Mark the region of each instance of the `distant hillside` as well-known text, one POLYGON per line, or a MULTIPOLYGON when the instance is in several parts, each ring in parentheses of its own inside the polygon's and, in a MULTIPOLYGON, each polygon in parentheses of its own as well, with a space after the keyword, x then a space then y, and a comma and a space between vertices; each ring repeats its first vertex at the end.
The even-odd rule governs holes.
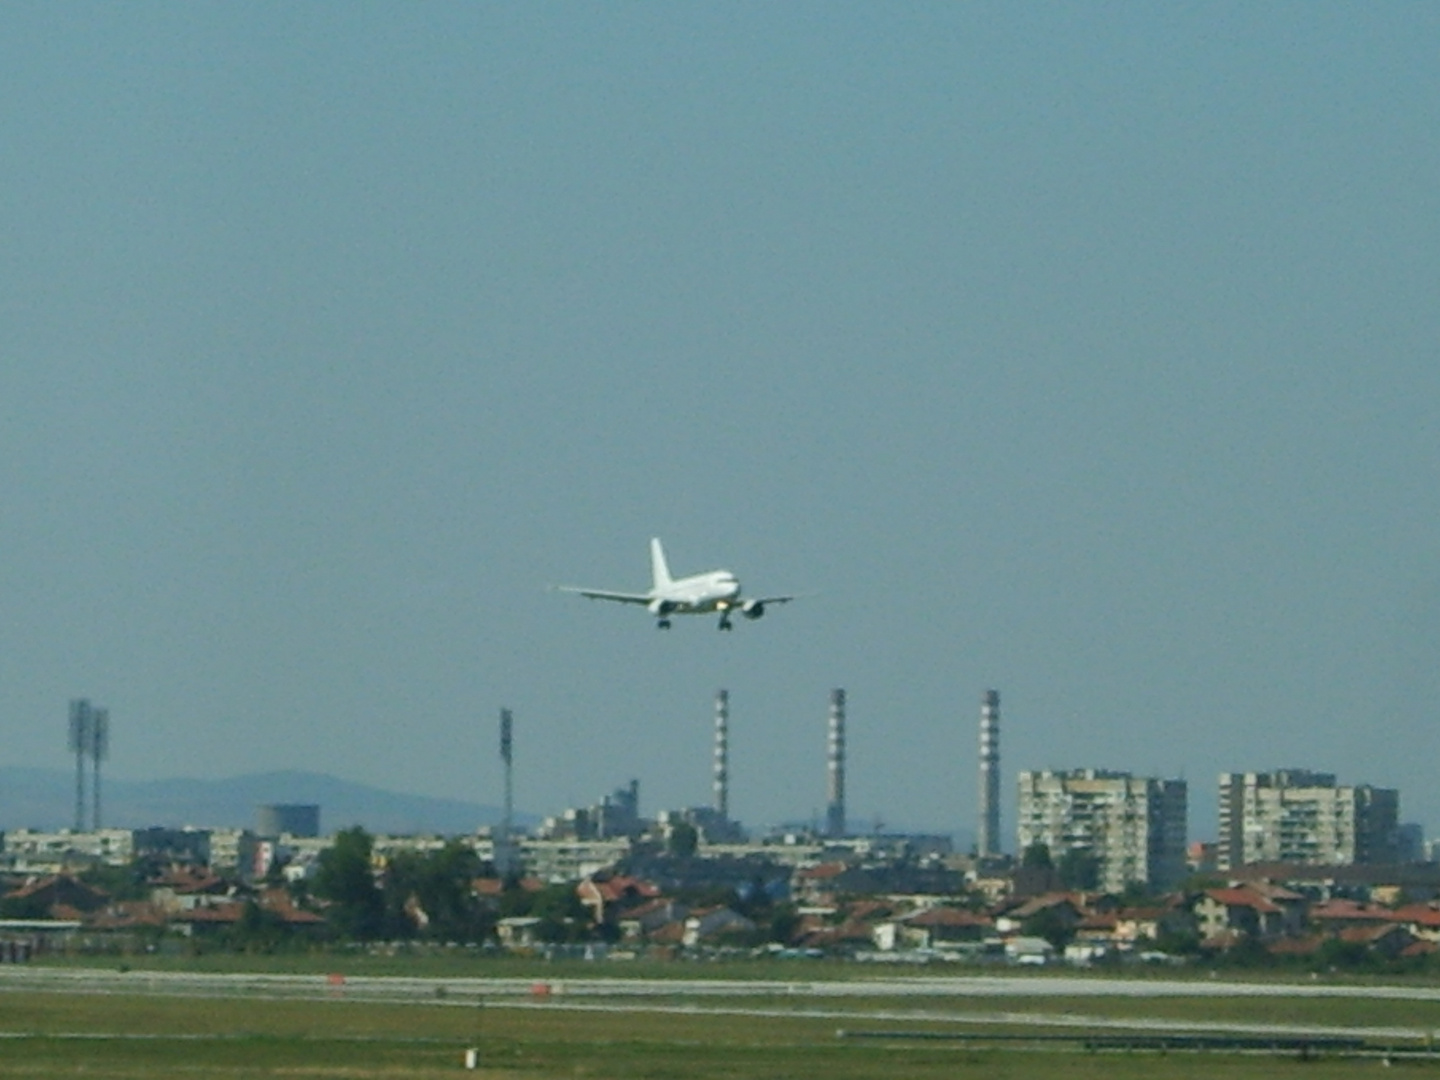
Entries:
MULTIPOLYGON (((398 793, 311 772, 280 771, 215 780, 179 779, 129 782, 102 776, 103 824, 108 827, 137 828, 152 826, 255 827, 256 806, 272 803, 319 804, 323 832, 358 824, 375 833, 471 833, 478 825, 498 823, 504 811, 499 807, 456 800, 398 793)), ((74 824, 74 774, 66 771, 0 766, 0 829, 17 828, 57 829, 74 824)), ((516 814, 518 824, 534 823, 534 816, 516 814)))

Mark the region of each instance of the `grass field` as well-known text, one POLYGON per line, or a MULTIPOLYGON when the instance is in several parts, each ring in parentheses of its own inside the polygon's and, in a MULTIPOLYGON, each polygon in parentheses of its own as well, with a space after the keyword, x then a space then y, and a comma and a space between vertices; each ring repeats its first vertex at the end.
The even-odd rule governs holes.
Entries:
MULTIPOLYGON (((562 1003, 433 1001, 399 1005, 341 1000, 267 1000, 11 991, 0 995, 0 1077, 79 1077, 117 1078, 394 1077, 561 1078, 715 1080, 844 1080, 875 1077, 944 1077, 1179 1078, 1344 1077, 1372 1075, 1382 1067, 1377 1058, 1300 1058, 1224 1053, 1088 1052, 1067 1044, 992 1047, 918 1041, 840 1039, 835 1029, 1023 1032, 1025 1016, 1071 1017, 1082 1029, 1090 1018, 1332 1025, 1440 1027, 1440 1003, 1352 1000, 1267 999, 949 998, 904 1001, 878 996, 824 1003, 847 1013, 845 1020, 802 1015, 816 1001, 790 1002, 791 1015, 738 1015, 723 1009, 781 1007, 784 999, 736 1002, 676 998, 624 1004, 614 1012, 572 1011, 562 1003), (949 1021, 903 1018, 905 1009, 955 1015, 949 1021), (472 1046, 479 1051, 479 1070, 465 1071, 463 1053, 472 1046), (988 1012, 997 1023, 976 1025, 958 1019, 988 1012)), ((1440 1061, 1397 1061, 1407 1073, 1440 1076, 1440 1061)))

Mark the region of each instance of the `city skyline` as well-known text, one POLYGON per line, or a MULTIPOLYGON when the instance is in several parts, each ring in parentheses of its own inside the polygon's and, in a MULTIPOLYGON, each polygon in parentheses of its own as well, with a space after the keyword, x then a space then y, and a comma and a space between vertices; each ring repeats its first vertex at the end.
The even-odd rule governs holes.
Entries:
MULTIPOLYGON (((723 688, 714 695, 715 730, 709 798, 652 806, 640 817, 695 812, 715 821, 762 832, 777 828, 809 829, 817 836, 862 836, 869 833, 950 835, 960 850, 974 846, 981 857, 989 853, 984 849, 986 806, 983 801, 972 821, 955 823, 924 821, 894 823, 877 817, 846 823, 845 805, 844 704, 846 691, 838 687, 830 691, 824 766, 825 809, 766 821, 728 813, 728 754, 729 692, 723 688)), ((1062 767, 1024 767, 1014 771, 1013 800, 1000 795, 996 809, 1001 819, 1013 822, 1010 830, 1001 829, 994 854, 1020 855, 1033 837, 1034 826, 1027 823, 1026 804, 1033 796, 1035 778, 1075 776, 1084 779, 1120 777, 1145 783, 1178 786, 1182 792, 1189 786, 1185 777, 1145 776, 1092 763, 1062 767)), ((1182 818, 1191 840, 1214 845, 1223 852, 1230 834, 1238 835, 1229 789, 1235 784, 1260 782, 1261 787, 1295 785, 1337 789, 1337 775, 1295 767, 1293 761, 1289 767, 1225 772, 1217 777, 1214 821, 1198 821, 1188 812, 1193 800, 1181 796, 1182 818)), ((1429 838, 1429 828, 1400 812, 1399 790, 1343 776, 1335 794, 1348 798, 1351 791, 1388 799, 1389 815, 1399 827, 1418 829, 1417 842, 1429 838)), ((520 812, 537 822, 609 804, 610 795, 599 795, 558 806, 525 808, 520 812)), ((979 727, 982 747, 997 745, 999 692, 988 689, 981 699, 979 727)), ((510 709, 500 710, 500 756, 507 766, 513 765, 513 715, 510 709)), ((511 818, 510 804, 513 796, 508 783, 503 806, 490 805, 475 827, 491 827, 511 818)), ((264 797, 271 802, 295 802, 314 797, 274 787, 283 772, 262 777, 271 786, 264 797)), ((638 812, 641 779, 632 775, 624 789, 615 789, 615 798, 628 789, 632 815, 638 812)), ((460 800, 436 800, 420 793, 380 791, 380 795, 448 803, 451 817, 460 800)), ((317 781, 348 783, 341 778, 299 772, 303 789, 317 781)), ((196 783, 192 778, 174 777, 153 779, 148 786, 196 783)), ((999 759, 992 754, 982 772, 999 771, 999 759)), ((1378 834, 1374 843, 1397 843, 1398 837, 1378 834)), ((146 825, 178 826, 178 821, 145 821, 146 825)), ((58 783, 63 774, 53 769, 49 775, 58 783)), ((29 773, 38 777, 46 770, 30 769, 29 773)), ((35 823, 14 821, 9 826, 35 823)), ((224 777, 225 782, 245 778, 224 777)), ((0 819, 0 832, 7 825, 0 819)))
POLYGON ((808 819, 825 810, 826 692, 845 686, 848 818, 971 828, 977 804, 976 697, 990 686, 1005 693, 1004 769, 1091 766, 1190 779, 1197 821, 1213 818, 1210 775, 1300 762, 1404 791, 1406 819, 1440 824, 1428 763, 1440 752, 1439 424, 1440 271, 1440 11, 1417 4, 1109 9, 991 4, 545 7, 249 5, 25 6, 11 12, 0 48, 0 135, 13 165, 0 178, 0 507, 0 764, 73 765, 57 727, 68 699, 103 701, 114 726, 103 778, 213 777, 296 765, 399 790, 498 803, 505 779, 493 745, 496 710, 515 710, 515 789, 521 805, 573 806, 638 775, 656 806, 703 804, 712 783, 713 691, 730 689, 727 800, 742 820, 808 819), (660 635, 646 618, 548 592, 569 581, 643 585, 653 535, 677 567, 733 567, 751 593, 805 598, 727 635, 696 619, 660 635))

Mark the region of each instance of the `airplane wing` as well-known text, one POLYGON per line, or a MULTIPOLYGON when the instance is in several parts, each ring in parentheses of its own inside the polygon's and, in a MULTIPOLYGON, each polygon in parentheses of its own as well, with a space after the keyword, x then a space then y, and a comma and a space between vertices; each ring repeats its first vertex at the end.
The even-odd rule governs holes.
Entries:
POLYGON ((624 603, 649 604, 652 598, 647 594, 640 594, 562 586, 557 586, 558 591, 573 593, 592 599, 610 600, 624 603))
POLYGON ((793 601, 799 597, 790 594, 789 596, 774 596, 766 597, 744 598, 754 603, 765 604, 779 604, 793 601))

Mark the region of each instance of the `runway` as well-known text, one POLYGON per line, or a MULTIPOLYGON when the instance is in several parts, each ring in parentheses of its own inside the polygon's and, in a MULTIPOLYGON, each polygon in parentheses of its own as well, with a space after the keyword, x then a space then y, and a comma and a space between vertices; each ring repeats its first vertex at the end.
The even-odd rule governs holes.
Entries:
POLYGON ((1253 982, 1217 979, 1137 979, 1064 975, 873 978, 818 980, 684 978, 551 978, 540 967, 532 978, 361 976, 310 974, 232 974, 117 970, 112 968, 56 968, 28 965, 0 965, 0 992, 19 989, 101 993, 138 993, 287 998, 410 999, 434 1000, 447 996, 504 998, 545 996, 551 1000, 649 998, 657 997, 830 999, 861 998, 1314 998, 1440 1002, 1440 987, 1395 985, 1338 985, 1313 982, 1253 982))
POLYGON ((840 1024, 909 1022, 991 1027, 1239 1035, 1334 1037, 1433 1041, 1440 1031, 1422 1027, 1289 1024, 1135 1016, 1123 1017, 1045 1011, 1044 999, 1165 998, 1341 999, 1440 1002, 1440 988, 1421 986, 1362 986, 1209 980, 1099 978, 1065 975, 768 980, 699 978, 547 978, 542 970, 533 978, 433 978, 321 975, 228 974, 78 969, 14 965, 0 967, 0 991, 173 996, 265 1000, 319 1000, 492 1009, 543 1009, 567 1011, 826 1019, 840 1024), (964 1008, 965 999, 1034 999, 1036 1011, 978 1011, 964 1008))

